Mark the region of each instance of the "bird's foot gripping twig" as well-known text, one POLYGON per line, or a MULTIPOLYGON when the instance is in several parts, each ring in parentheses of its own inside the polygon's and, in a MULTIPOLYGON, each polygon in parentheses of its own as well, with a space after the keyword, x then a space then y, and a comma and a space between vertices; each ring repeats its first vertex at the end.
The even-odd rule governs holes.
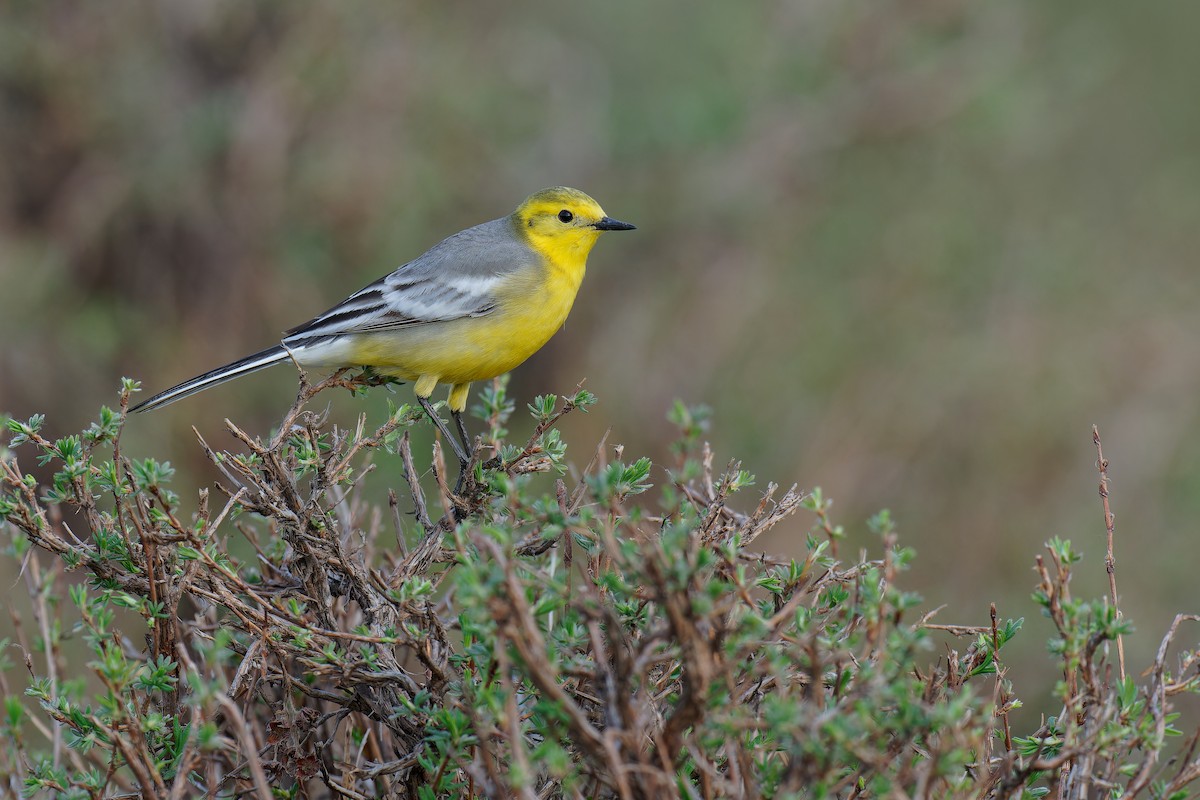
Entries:
POLYGON ((474 445, 466 427, 462 412, 458 411, 452 411, 451 414, 455 422, 460 441, 466 453, 470 456, 474 456, 474 445))
POLYGON ((452 411, 451 414, 456 424, 457 431, 464 449, 470 457, 468 463, 462 466, 453 491, 457 495, 462 492, 468 473, 473 472, 476 463, 475 459, 478 454, 479 450, 475 445, 466 428, 462 413, 458 411, 452 411))
POLYGON ((456 419, 460 431, 463 435, 462 442, 450 432, 445 423, 426 398, 418 396, 417 400, 430 419, 453 450, 459 462, 460 471, 466 469, 471 459, 471 447, 465 433, 465 427, 457 412, 451 412, 456 419))
MULTIPOLYGON (((450 411, 450 416, 454 417, 458 435, 451 434, 444 420, 424 397, 418 397, 415 401, 420 403, 426 414, 442 434, 442 438, 449 442, 450 446, 458 460, 458 478, 454 486, 455 498, 462 494, 463 488, 468 486, 467 476, 473 473, 474 469, 476 451, 467 429, 467 423, 463 421, 461 411, 450 411)), ((460 511, 455 511, 456 518, 460 511)))

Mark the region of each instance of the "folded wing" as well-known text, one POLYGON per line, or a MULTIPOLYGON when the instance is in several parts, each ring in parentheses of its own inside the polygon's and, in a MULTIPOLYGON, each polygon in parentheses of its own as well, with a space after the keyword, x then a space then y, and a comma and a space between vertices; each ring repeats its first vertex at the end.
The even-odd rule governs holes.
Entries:
POLYGON ((343 336, 487 315, 495 309, 497 301, 496 291, 509 275, 534 263, 533 251, 510 235, 504 235, 503 225, 509 225, 508 219, 500 219, 466 230, 441 242, 421 256, 352 295, 344 301, 311 320, 286 332, 283 344, 290 348, 306 346, 343 336))

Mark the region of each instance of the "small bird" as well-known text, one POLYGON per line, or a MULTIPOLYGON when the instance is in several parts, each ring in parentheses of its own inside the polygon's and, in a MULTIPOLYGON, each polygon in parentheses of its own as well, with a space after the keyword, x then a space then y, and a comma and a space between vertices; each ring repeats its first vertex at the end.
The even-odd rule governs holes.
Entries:
POLYGON ((415 397, 454 449, 461 464, 468 462, 469 441, 461 415, 466 406, 470 384, 508 372, 528 359, 563 325, 583 280, 587 256, 602 232, 632 230, 636 226, 610 218, 595 200, 576 188, 551 187, 532 194, 509 215, 456 233, 317 317, 284 333, 281 343, 181 383, 135 406, 131 411, 149 411, 208 388, 282 362, 292 361, 304 368, 372 367, 378 373, 414 382, 415 397), (450 384, 449 408, 457 424, 463 447, 453 440, 428 400, 438 384, 450 384))

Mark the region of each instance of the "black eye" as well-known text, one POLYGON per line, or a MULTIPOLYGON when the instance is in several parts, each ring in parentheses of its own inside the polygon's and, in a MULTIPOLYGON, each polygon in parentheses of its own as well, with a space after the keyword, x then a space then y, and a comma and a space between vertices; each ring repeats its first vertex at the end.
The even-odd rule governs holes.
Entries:
POLYGON ((568 223, 572 221, 574 217, 573 213, 569 210, 563 209, 557 215, 559 220, 564 223, 568 223))

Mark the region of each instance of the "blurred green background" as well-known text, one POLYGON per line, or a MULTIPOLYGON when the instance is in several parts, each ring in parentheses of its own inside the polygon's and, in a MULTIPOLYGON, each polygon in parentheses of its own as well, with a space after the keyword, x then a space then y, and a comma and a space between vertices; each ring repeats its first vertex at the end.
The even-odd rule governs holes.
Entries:
MULTIPOLYGON (((1003 616, 1030 617, 1013 676, 1022 697, 1053 683, 1043 645, 1049 630, 1030 602, 1033 557, 1052 534, 1072 538, 1087 556, 1076 594, 1104 594, 1103 533, 1090 426, 1099 423, 1112 468, 1119 589, 1139 632, 1126 644, 1138 672, 1175 611, 1199 611, 1193 560, 1200 498, 1200 290, 1194 255, 1200 248, 1200 49, 1193 43, 1200 4, 892 2, 658 3, 250 3, 7 2, 0 12, 0 408, 19 416, 47 412, 52 435, 81 429, 128 374, 155 391, 254 350, 458 229, 508 213, 527 193, 553 183, 579 186, 640 231, 601 241, 568 326, 512 380, 518 401, 586 382, 601 404, 566 427, 581 462, 606 428, 633 453, 664 458, 672 434, 663 417, 673 398, 712 406, 718 464, 734 456, 765 481, 825 487, 850 535, 842 554, 877 548, 863 521, 882 506, 892 509, 919 558, 907 583, 944 610, 938 621, 981 624, 993 600, 1003 616)), ((130 421, 126 452, 172 460, 180 492, 212 480, 188 427, 193 423, 217 445, 224 416, 264 433, 294 395, 295 374, 279 368, 130 421)), ((776 553, 799 550, 811 519, 800 518, 765 544, 776 553)), ((365 405, 337 400, 338 414, 383 413, 379 391, 365 405)))

